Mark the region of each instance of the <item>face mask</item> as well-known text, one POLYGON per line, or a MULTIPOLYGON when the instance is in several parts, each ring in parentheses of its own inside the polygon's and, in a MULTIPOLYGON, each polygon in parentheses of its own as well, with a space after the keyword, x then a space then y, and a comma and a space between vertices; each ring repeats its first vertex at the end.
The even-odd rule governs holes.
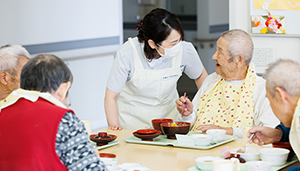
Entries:
POLYGON ((158 45, 160 47, 164 49, 165 54, 161 54, 156 48, 156 50, 159 54, 161 57, 172 58, 172 57, 176 57, 179 53, 181 49, 182 45, 181 42, 183 41, 181 41, 174 46, 170 48, 163 48, 162 46, 158 45))

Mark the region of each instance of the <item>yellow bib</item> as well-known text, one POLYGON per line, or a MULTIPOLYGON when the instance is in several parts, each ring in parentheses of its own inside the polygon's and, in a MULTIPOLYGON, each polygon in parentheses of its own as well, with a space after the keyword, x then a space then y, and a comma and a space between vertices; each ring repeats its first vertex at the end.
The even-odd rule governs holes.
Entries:
POLYGON ((223 78, 215 85, 213 89, 203 95, 200 99, 199 104, 197 110, 197 118, 195 124, 192 129, 192 131, 200 131, 196 129, 199 125, 205 125, 212 124, 224 127, 232 127, 230 126, 239 127, 251 127, 253 122, 254 112, 253 93, 255 89, 256 85, 256 74, 253 65, 249 65, 246 77, 242 85, 235 86, 227 84, 223 78))

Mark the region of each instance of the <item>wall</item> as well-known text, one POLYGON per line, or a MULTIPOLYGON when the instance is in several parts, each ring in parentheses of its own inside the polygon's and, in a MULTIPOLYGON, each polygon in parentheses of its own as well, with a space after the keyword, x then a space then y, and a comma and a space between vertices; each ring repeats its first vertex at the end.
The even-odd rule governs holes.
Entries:
POLYGON ((203 63, 209 75, 215 71, 215 63, 212 59, 213 54, 215 53, 216 41, 219 37, 221 33, 229 29, 229 0, 197 0, 197 38, 201 40, 193 43, 198 47, 198 52, 203 63))
MULTIPOLYGON (((300 62, 300 37, 291 37, 287 34, 288 35, 277 36, 279 35, 268 35, 256 36, 252 35, 252 39, 254 43, 254 47, 269 47, 274 48, 274 56, 273 61, 280 58, 291 59, 300 62)), ((250 0, 230 0, 230 7, 229 5, 230 11, 230 29, 241 29, 250 33, 250 0)), ((263 74, 267 66, 267 65, 262 66, 256 66, 257 73, 263 74)), ((300 23, 294 22, 295 25, 300 23)), ((289 26, 287 24, 287 31, 289 26)), ((275 11, 277 10, 272 10, 275 11)))
POLYGON ((172 12, 178 15, 196 15, 197 13, 197 7, 194 5, 196 4, 195 0, 184 0, 186 1, 178 0, 171 0, 170 6, 172 10, 172 12))
POLYGON ((113 61, 115 52, 123 44, 122 9, 122 0, 92 0, 88 1, 76 0, 67 0, 63 1, 59 0, 43 1, 34 0, 18 1, 12 1, 0 0, 0 21, 1 25, 0 30, 0 45, 7 44, 21 44, 33 55, 43 53, 50 53, 62 58, 67 63, 73 74, 74 78, 74 82, 70 90, 71 102, 72 104, 70 108, 74 110, 77 116, 82 120, 91 120, 93 130, 105 127, 107 127, 106 118, 104 108, 104 100, 106 83, 113 61))
POLYGON ((98 55, 94 57, 67 61, 68 66, 73 74, 74 78, 73 84, 70 90, 71 105, 70 108, 74 110, 77 116, 82 120, 92 120, 92 128, 93 130, 102 128, 107 126, 106 118, 105 114, 104 105, 104 99, 105 95, 106 83, 114 58, 113 54, 102 55, 98 55))

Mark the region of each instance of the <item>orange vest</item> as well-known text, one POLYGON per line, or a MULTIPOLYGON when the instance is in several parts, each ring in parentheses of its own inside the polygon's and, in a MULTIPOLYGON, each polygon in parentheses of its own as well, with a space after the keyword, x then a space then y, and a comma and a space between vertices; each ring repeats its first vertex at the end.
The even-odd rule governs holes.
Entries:
POLYGON ((17 102, 12 105, 2 109, 0 112, 0 170, 28 170, 33 171, 37 170, 42 171, 51 170, 67 170, 56 153, 56 146, 55 146, 57 130, 63 116, 69 111, 73 112, 72 110, 61 108, 41 98, 39 98, 36 102, 32 102, 21 97, 17 102))

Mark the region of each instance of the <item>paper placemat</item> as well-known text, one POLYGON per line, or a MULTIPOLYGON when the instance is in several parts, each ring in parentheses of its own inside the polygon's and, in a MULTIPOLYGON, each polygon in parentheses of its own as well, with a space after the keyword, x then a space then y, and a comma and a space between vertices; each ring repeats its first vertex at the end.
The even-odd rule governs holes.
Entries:
MULTIPOLYGON (((297 162, 298 160, 297 156, 294 156, 291 161, 285 163, 285 164, 278 166, 271 166, 270 170, 268 171, 277 171, 286 167, 292 164, 297 162)), ((196 165, 187 169, 189 170, 187 171, 201 171, 201 169, 199 169, 196 165)), ((247 171, 247 168, 245 164, 240 164, 240 171, 247 171)))
MULTIPOLYGON (((105 148, 113 146, 119 144, 119 141, 115 140, 110 142, 106 145, 98 146, 97 145, 96 149, 100 150, 105 148)), ((92 141, 90 141, 91 143, 95 145, 96 143, 92 141)))
MULTIPOLYGON (((128 137, 124 139, 124 140, 129 143, 148 144, 153 145, 170 146, 186 148, 203 149, 210 149, 223 144, 227 143, 236 139, 238 138, 236 136, 226 135, 225 136, 223 141, 217 143, 213 143, 209 145, 205 146, 201 146, 189 145, 179 144, 177 140, 175 139, 168 139, 166 135, 161 135, 153 139, 153 141, 142 141, 141 139, 134 136, 128 137)), ((189 132, 188 135, 193 134, 195 134, 195 132, 189 132)))

